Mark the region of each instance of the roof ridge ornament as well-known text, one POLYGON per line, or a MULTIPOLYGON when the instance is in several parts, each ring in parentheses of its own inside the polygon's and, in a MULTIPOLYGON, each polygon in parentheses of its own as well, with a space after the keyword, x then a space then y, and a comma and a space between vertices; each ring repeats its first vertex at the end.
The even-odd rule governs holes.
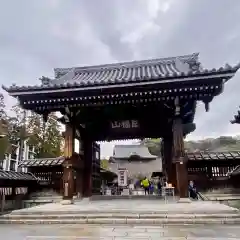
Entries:
POLYGON ((175 64, 177 69, 181 72, 188 72, 190 71, 190 67, 188 63, 183 61, 180 57, 177 57, 175 60, 175 64))
POLYGON ((68 83, 74 78, 76 74, 75 72, 75 68, 70 68, 68 72, 63 74, 63 75, 58 78, 51 80, 51 84, 64 84, 68 83))

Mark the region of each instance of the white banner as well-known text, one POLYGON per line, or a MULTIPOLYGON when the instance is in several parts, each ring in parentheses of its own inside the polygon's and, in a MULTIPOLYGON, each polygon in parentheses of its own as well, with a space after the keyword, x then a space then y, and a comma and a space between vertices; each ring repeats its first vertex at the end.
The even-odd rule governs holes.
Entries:
POLYGON ((118 185, 122 187, 128 186, 127 185, 127 177, 128 179, 127 173, 127 169, 123 168, 119 168, 118 171, 118 185))

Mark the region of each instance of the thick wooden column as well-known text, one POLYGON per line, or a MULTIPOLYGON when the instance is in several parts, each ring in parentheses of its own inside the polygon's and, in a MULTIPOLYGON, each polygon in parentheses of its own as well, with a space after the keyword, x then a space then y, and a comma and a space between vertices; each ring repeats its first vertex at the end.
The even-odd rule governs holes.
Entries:
POLYGON ((171 135, 163 139, 163 157, 165 172, 167 179, 168 183, 171 183, 175 188, 177 184, 176 181, 176 171, 175 166, 173 162, 173 143, 172 132, 171 135))
POLYGON ((75 182, 76 186, 76 193, 78 198, 81 198, 83 195, 83 178, 84 160, 83 142, 81 138, 83 136, 78 136, 79 146, 78 153, 79 151, 78 157, 78 161, 77 165, 78 165, 76 169, 76 178, 75 182))
POLYGON ((92 195, 92 170, 93 152, 93 143, 90 139, 86 138, 84 140, 84 164, 83 181, 83 196, 86 197, 91 197, 92 195))
POLYGON ((180 110, 179 101, 180 100, 176 99, 175 104, 176 109, 175 112, 175 117, 173 121, 173 162, 175 166, 176 172, 176 176, 177 190, 179 194, 180 198, 188 198, 188 176, 186 160, 185 153, 184 145, 183 130, 182 120, 180 114, 180 110))
POLYGON ((64 141, 65 139, 64 146, 64 155, 66 158, 70 158, 73 154, 74 148, 74 128, 72 126, 68 125, 66 125, 66 129, 64 135, 64 141))
POLYGON ((74 150, 74 128, 69 125, 66 125, 66 129, 64 137, 65 139, 64 153, 65 159, 63 166, 63 199, 72 201, 74 192, 74 180, 73 167, 72 158, 74 150))

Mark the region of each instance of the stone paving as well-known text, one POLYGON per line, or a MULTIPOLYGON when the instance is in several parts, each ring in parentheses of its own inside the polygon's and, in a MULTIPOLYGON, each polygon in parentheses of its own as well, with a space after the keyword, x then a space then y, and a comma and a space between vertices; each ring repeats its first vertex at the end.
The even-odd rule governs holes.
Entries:
POLYGON ((23 240, 48 240, 54 239, 75 240, 79 239, 92 240, 102 239, 111 240, 134 240, 138 239, 147 240, 163 239, 170 240, 182 240, 186 239, 193 240, 240 240, 240 230, 239 226, 208 226, 204 225, 192 226, 141 226, 128 226, 86 225, 79 225, 73 224, 75 225, 0 225, 0 239, 23 240))
POLYGON ((49 214, 55 212, 59 213, 68 212, 68 213, 85 212, 130 212, 134 213, 145 212, 152 213, 150 212, 173 213, 175 214, 180 213, 225 213, 236 212, 237 210, 226 205, 214 202, 208 201, 199 201, 188 203, 177 203, 173 201, 167 202, 159 200, 122 200, 100 201, 93 201, 84 200, 80 201, 76 201, 74 205, 63 205, 60 203, 51 203, 30 208, 13 211, 13 213, 25 213, 44 212, 42 213, 48 212, 49 214))
POLYGON ((85 199, 81 201, 76 201, 75 204, 69 205, 64 205, 57 203, 47 204, 26 209, 17 210, 3 216, 0 216, 0 223, 5 224, 59 224, 118 224, 153 225, 160 226, 158 225, 187 224, 240 224, 240 214, 239 210, 219 203, 208 201, 196 201, 189 203, 179 203, 172 201, 168 202, 155 200, 122 200, 100 201, 89 201, 85 199))

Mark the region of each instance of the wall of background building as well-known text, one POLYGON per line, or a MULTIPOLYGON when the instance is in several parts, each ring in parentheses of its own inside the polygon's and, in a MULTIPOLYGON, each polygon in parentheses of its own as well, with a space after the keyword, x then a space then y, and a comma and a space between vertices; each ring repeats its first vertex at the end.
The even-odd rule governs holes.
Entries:
POLYGON ((25 142, 24 140, 22 155, 22 157, 19 156, 20 151, 20 147, 18 143, 18 145, 13 145, 12 148, 12 152, 8 154, 5 154, 5 157, 2 161, 1 159, 0 169, 7 171, 21 171, 25 172, 28 170, 24 168, 20 169, 18 169, 19 163, 20 163, 20 159, 28 160, 29 159, 34 159, 35 154, 34 149, 34 147, 28 145, 26 140, 25 142))

